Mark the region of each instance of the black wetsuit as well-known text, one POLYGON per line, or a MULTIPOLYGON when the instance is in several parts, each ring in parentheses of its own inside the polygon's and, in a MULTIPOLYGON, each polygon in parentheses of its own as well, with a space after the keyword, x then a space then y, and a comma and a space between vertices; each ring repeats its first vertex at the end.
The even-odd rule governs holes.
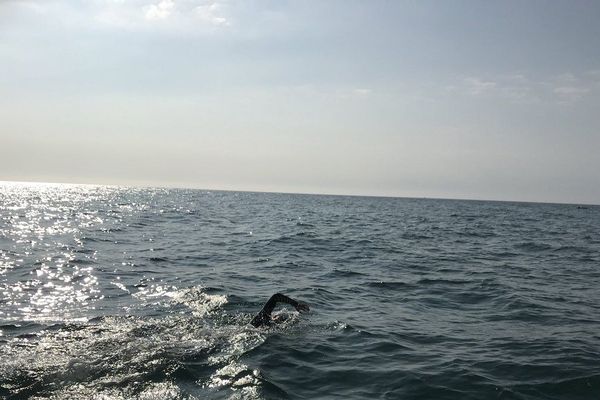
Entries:
POLYGON ((301 304, 295 300, 288 297, 280 293, 276 293, 271 297, 263 307, 260 312, 256 315, 250 323, 255 327, 258 327, 271 324, 271 314, 274 309, 278 303, 284 303, 289 304, 296 308, 301 304))

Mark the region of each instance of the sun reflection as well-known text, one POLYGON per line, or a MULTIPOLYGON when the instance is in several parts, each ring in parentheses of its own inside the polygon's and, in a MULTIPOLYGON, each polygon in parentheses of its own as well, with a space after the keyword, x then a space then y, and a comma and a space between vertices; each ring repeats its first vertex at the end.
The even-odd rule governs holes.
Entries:
POLYGON ((4 319, 32 320, 61 318, 83 310, 100 297, 99 283, 94 268, 97 252, 93 250, 87 251, 81 237, 83 230, 102 227, 104 221, 98 214, 98 206, 111 188, 89 185, 0 182, 0 301, 8 306, 2 315, 4 319))

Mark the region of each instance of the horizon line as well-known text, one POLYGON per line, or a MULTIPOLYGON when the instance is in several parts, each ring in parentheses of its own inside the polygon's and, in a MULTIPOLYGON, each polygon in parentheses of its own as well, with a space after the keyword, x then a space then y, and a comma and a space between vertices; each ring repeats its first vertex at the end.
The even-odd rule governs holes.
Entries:
POLYGON ((347 197, 359 197, 376 198, 399 199, 424 200, 470 201, 509 203, 539 204, 558 205, 592 206, 596 207, 600 204, 583 202, 572 203, 568 202, 542 201, 518 200, 504 200, 480 198, 444 197, 416 196, 383 195, 373 194, 324 193, 312 192, 304 192, 282 191, 228 189, 208 188, 187 186, 179 186, 179 182, 173 185, 164 185, 139 183, 119 184, 96 183, 80 182, 51 182, 30 180, 0 180, 0 186, 9 183, 16 184, 47 185, 97 186, 114 187, 156 189, 193 190, 206 191, 252 193, 279 194, 318 196, 347 197))

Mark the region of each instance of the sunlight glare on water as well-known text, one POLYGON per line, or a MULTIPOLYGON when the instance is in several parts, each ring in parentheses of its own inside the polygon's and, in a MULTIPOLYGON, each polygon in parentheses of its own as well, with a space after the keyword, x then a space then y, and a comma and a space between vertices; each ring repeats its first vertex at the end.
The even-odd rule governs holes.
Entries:
POLYGON ((3 248, 3 262, 1 271, 3 275, 29 262, 32 267, 24 278, 22 270, 18 280, 3 282, 1 289, 3 297, 10 305, 13 312, 3 312, 3 317, 9 320, 13 318, 35 321, 48 320, 61 320, 83 315, 82 309, 93 308, 93 302, 102 297, 98 288, 98 280, 91 265, 95 260, 95 252, 77 252, 83 247, 79 234, 82 228, 92 229, 102 225, 103 221, 98 215, 98 210, 81 210, 88 203, 108 189, 97 186, 83 185, 3 183, 0 187, 2 201, 0 211, 4 219, 0 232, 3 242, 13 242, 13 248, 3 248), (21 254, 19 258, 10 257, 16 247, 21 254), (9 216, 5 218, 6 212, 10 212, 9 216))

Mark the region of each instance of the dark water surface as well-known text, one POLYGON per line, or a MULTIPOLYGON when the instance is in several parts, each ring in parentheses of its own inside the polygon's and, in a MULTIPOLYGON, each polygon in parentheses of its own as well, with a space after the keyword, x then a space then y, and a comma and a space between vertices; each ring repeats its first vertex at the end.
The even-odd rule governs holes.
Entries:
POLYGON ((289 399, 600 399, 600 208, 567 205, 221 192, 63 185, 31 185, 3 183, 0 190, 0 398, 113 399, 222 399, 226 398, 289 399), (282 325, 268 329, 255 329, 247 324, 271 294, 280 291, 312 305, 308 316, 282 310, 291 317, 282 325))

